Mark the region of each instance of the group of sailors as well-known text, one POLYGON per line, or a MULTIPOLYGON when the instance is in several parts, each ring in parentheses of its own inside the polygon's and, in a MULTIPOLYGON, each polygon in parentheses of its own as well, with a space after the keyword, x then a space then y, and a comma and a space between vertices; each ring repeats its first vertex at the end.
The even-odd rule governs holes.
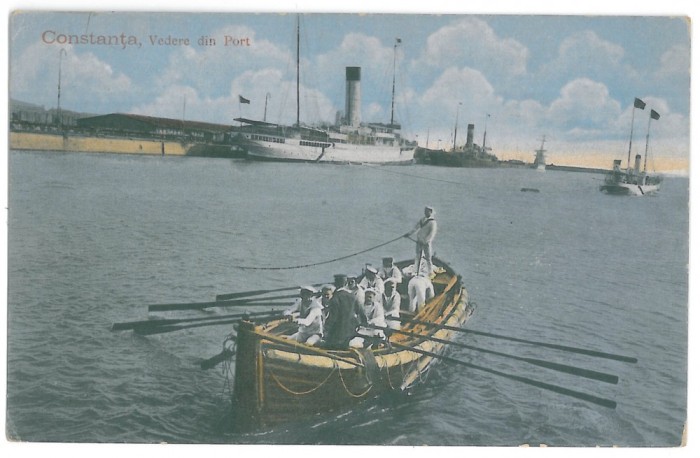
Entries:
MULTIPOLYGON (((390 257, 384 257, 380 271, 368 264, 359 279, 356 275, 335 275, 333 286, 326 284, 319 293, 313 286, 300 287, 300 296, 291 308, 285 312, 295 320, 299 330, 290 337, 299 342, 331 348, 365 347, 374 340, 387 338, 383 330, 399 329, 400 325, 401 296, 397 290, 404 280, 404 275, 390 257)), ((422 217, 411 231, 403 235, 408 238, 415 235, 416 249, 415 262, 405 290, 408 296, 407 311, 414 313, 436 294, 430 279, 434 269, 432 262, 432 242, 437 232, 437 224, 432 207, 426 206, 422 217)))
MULTIPOLYGON (((367 264, 359 277, 352 274, 338 274, 334 276, 334 285, 324 285, 319 292, 312 286, 301 286, 298 300, 285 312, 298 324, 298 331, 288 338, 307 344, 335 349, 362 348, 387 337, 384 330, 398 329, 400 325, 401 295, 397 289, 404 281, 404 275, 394 263, 391 257, 383 258, 381 270, 367 264)), ((410 272, 406 289, 408 296, 407 310, 414 313, 427 301, 435 295, 430 276, 433 267, 428 268, 428 263, 423 259, 423 267, 418 274, 410 272)))

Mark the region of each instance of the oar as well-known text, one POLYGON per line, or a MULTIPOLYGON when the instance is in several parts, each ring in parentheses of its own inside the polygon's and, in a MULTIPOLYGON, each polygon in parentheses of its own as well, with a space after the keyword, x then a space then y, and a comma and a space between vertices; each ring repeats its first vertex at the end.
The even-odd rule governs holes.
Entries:
MULTIPOLYGON (((290 294, 286 295, 269 296, 261 297, 257 297, 249 298, 244 301, 240 301, 243 302, 253 303, 255 302, 266 301, 276 299, 287 299, 296 298, 300 297, 299 294, 290 294)), ((234 301, 237 302, 239 301, 234 301)))
MULTIPOLYGON (((254 296, 266 294, 274 292, 287 291, 292 290, 299 289, 299 286, 294 286, 290 287, 278 288, 276 289, 256 290, 234 293, 229 293, 217 295, 216 298, 217 301, 236 299, 241 297, 254 296)), ((321 286, 326 283, 318 283, 311 286, 321 286)))
POLYGON ((477 347, 431 336, 423 335, 401 330, 396 330, 389 328, 366 324, 365 327, 382 330, 388 333, 397 332, 412 337, 419 338, 463 348, 495 355, 520 361, 557 371, 613 384, 618 384, 618 377, 614 375, 587 369, 580 368, 573 366, 562 364, 531 358, 517 356, 477 347))
MULTIPOLYGON (((167 333, 192 328, 210 326, 218 326, 232 324, 241 321, 242 317, 233 319, 214 321, 210 321, 202 323, 179 325, 164 325, 153 328, 138 328, 133 331, 141 335, 149 335, 167 333)), ((280 315, 270 315, 263 317, 266 320, 271 320, 284 317, 281 313, 280 315)))
POLYGON ((212 368, 229 358, 235 354, 235 350, 226 348, 220 353, 212 357, 205 360, 200 363, 200 368, 203 370, 207 370, 212 368))
POLYGON ((201 310, 214 307, 261 306, 291 306, 290 302, 269 302, 267 303, 251 302, 247 300, 233 300, 229 301, 218 301, 210 302, 188 303, 156 304, 148 305, 148 312, 161 311, 172 311, 195 310, 201 310))
POLYGON ((505 373, 484 367, 432 352, 391 342, 391 346, 440 359, 446 361, 465 366, 473 369, 482 371, 509 379, 554 392, 589 402, 612 409, 616 408, 616 402, 611 400, 585 393, 568 389, 563 387, 523 377, 505 373))
POLYGON ((387 320, 396 320, 408 323, 435 327, 443 329, 483 336, 540 346, 553 349, 575 353, 584 354, 590 356, 614 360, 631 363, 637 363, 637 358, 607 353, 586 349, 528 340, 512 337, 477 331, 468 329, 412 319, 407 319, 391 317, 386 316, 387 320))
POLYGON ((198 322, 229 319, 234 318, 241 318, 247 316, 255 316, 268 315, 276 312, 274 310, 270 311, 266 311, 242 313, 214 316, 193 318, 169 319, 147 320, 127 322, 118 323, 114 323, 111 329, 112 331, 131 330, 139 328, 178 324, 192 322, 198 322))

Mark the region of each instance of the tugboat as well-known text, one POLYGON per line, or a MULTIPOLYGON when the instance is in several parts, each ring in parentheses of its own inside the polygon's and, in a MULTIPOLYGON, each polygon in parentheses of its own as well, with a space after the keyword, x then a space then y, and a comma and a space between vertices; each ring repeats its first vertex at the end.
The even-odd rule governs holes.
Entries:
POLYGON ((641 155, 636 154, 634 168, 630 168, 630 160, 632 145, 634 122, 634 113, 637 108, 644 110, 646 103, 639 98, 635 98, 632 113, 632 125, 629 144, 627 169, 624 172, 621 168, 621 160, 618 159, 614 160, 612 171, 607 174, 605 178, 604 184, 600 186, 600 191, 610 194, 617 195, 629 195, 640 196, 652 194, 658 191, 662 180, 662 176, 649 175, 647 172, 647 161, 649 146, 649 136, 651 120, 660 120, 660 114, 651 108, 648 124, 643 169, 641 167, 641 155))

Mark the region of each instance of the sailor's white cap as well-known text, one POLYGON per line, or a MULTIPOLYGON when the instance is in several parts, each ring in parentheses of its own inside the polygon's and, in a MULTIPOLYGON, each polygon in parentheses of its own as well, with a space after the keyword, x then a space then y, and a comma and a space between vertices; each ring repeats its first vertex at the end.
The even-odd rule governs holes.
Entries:
POLYGON ((379 271, 375 268, 371 266, 367 266, 366 269, 369 273, 370 272, 374 274, 377 274, 378 272, 379 271))
POLYGON ((305 285, 304 286, 300 286, 300 293, 305 291, 315 294, 317 291, 313 286, 305 285))

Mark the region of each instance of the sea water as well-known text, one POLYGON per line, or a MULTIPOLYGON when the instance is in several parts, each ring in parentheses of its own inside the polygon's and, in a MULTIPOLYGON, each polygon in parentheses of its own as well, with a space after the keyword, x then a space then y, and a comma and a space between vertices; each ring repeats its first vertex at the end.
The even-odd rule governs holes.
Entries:
MULTIPOLYGON (((688 315, 689 179, 667 176, 658 195, 639 198, 609 196, 599 192, 601 174, 505 169, 256 163, 243 160, 10 151, 9 160, 9 267, 7 385, 7 435, 11 440, 66 442, 461 445, 644 446, 678 446, 686 421, 688 315), (427 205, 434 206, 439 227, 433 249, 461 275, 477 310, 467 327, 480 331, 637 357, 635 365, 473 335, 459 335, 456 340, 477 347, 612 373, 621 377, 617 385, 605 384, 473 350, 454 348, 450 356, 473 364, 617 401, 614 410, 447 362, 437 365, 423 384, 410 393, 371 400, 353 409, 257 433, 236 434, 231 431, 230 369, 200 370, 199 361, 219 353, 229 326, 202 327, 146 337, 110 330, 112 323, 148 318, 147 304, 211 301, 216 294, 331 281, 334 273, 358 273, 367 262, 379 266, 383 256, 412 259, 415 246, 406 238, 339 262, 325 263, 387 242, 412 229, 427 205), (302 269, 244 270, 240 266, 287 267, 319 263, 302 269)), ((151 316, 183 316, 172 311, 151 316)))

